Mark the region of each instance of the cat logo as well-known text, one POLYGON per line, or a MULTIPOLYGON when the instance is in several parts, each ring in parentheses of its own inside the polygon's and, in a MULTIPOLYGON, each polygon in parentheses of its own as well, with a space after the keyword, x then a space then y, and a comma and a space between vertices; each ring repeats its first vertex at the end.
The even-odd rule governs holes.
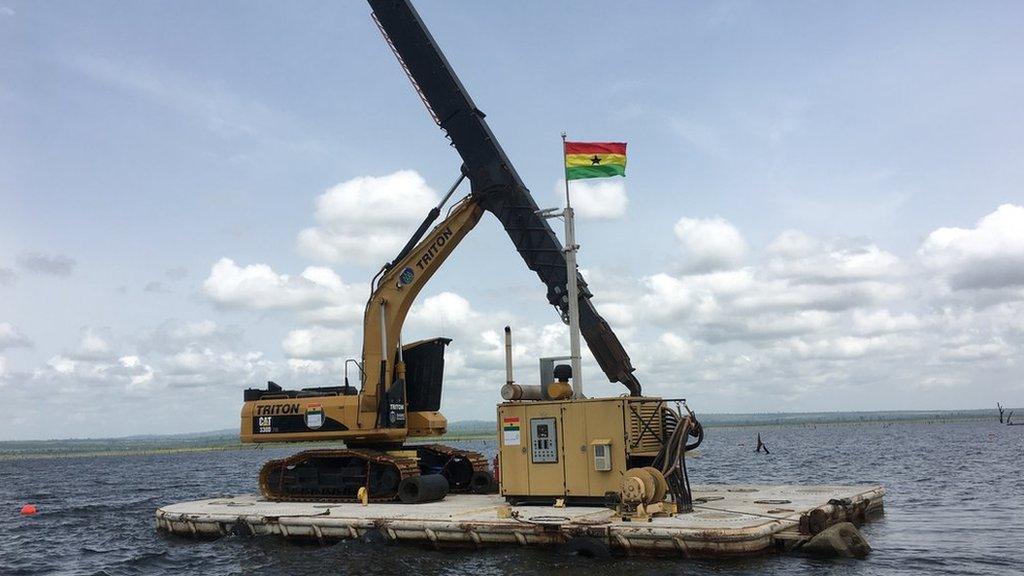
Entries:
POLYGON ((306 406, 305 417, 305 421, 307 428, 315 430, 321 428, 324 422, 324 417, 322 405, 318 403, 319 404, 310 404, 306 406))

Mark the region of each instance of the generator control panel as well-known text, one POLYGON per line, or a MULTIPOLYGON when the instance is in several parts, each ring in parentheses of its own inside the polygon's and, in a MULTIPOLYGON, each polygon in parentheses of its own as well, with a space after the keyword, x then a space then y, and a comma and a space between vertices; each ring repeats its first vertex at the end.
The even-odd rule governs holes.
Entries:
POLYGON ((558 455, 556 418, 535 418, 530 420, 531 432, 531 442, 532 446, 531 455, 531 461, 534 463, 558 463, 558 455))

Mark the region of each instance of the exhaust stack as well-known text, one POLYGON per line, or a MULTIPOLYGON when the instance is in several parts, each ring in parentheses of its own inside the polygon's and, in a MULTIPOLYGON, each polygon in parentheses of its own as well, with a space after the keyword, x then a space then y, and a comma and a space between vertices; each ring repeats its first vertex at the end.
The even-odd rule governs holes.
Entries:
POLYGON ((504 330, 505 334, 505 352, 506 374, 506 382, 501 391, 502 398, 507 401, 534 400, 544 400, 542 386, 532 385, 519 385, 514 383, 512 363, 512 343, 511 328, 507 325, 504 330))
POLYGON ((506 379, 506 386, 510 386, 514 383, 512 361, 512 343, 511 328, 507 325, 504 329, 505 349, 506 379))

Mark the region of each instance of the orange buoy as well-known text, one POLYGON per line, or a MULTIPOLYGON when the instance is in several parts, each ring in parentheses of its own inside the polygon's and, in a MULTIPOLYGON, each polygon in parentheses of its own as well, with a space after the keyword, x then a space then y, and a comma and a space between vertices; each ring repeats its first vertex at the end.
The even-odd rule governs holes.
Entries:
POLYGON ((34 505, 26 504, 21 509, 21 515, 33 515, 37 513, 37 509, 34 505))

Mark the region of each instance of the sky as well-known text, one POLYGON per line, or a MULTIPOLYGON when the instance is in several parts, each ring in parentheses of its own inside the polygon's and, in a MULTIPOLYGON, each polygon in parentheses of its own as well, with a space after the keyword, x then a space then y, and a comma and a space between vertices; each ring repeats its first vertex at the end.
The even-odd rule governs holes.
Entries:
MULTIPOLYGON (((573 182, 580 264, 598 307, 624 342, 647 394, 687 398, 697 413, 982 408, 1024 404, 1024 79, 1020 73, 1024 6, 1014 2, 461 2, 420 1, 415 5, 540 205, 558 207, 562 188, 561 131, 580 141, 626 141, 629 146, 627 177, 573 182)), ((0 389, 7 415, 0 423, 0 440, 192 432, 237 427, 243 389, 274 381, 291 388, 341 383, 345 359, 360 355, 362 311, 372 275, 400 247, 458 174, 460 159, 433 123, 361 2, 0 2, 0 389)), ((539 357, 567 353, 568 333, 494 217, 487 214, 421 294, 410 314, 402 339, 449 336, 443 410, 450 420, 492 419, 504 376, 501 329, 513 327, 516 381, 535 382, 539 357)), ((587 358, 583 382, 589 395, 622 394, 587 358)))

